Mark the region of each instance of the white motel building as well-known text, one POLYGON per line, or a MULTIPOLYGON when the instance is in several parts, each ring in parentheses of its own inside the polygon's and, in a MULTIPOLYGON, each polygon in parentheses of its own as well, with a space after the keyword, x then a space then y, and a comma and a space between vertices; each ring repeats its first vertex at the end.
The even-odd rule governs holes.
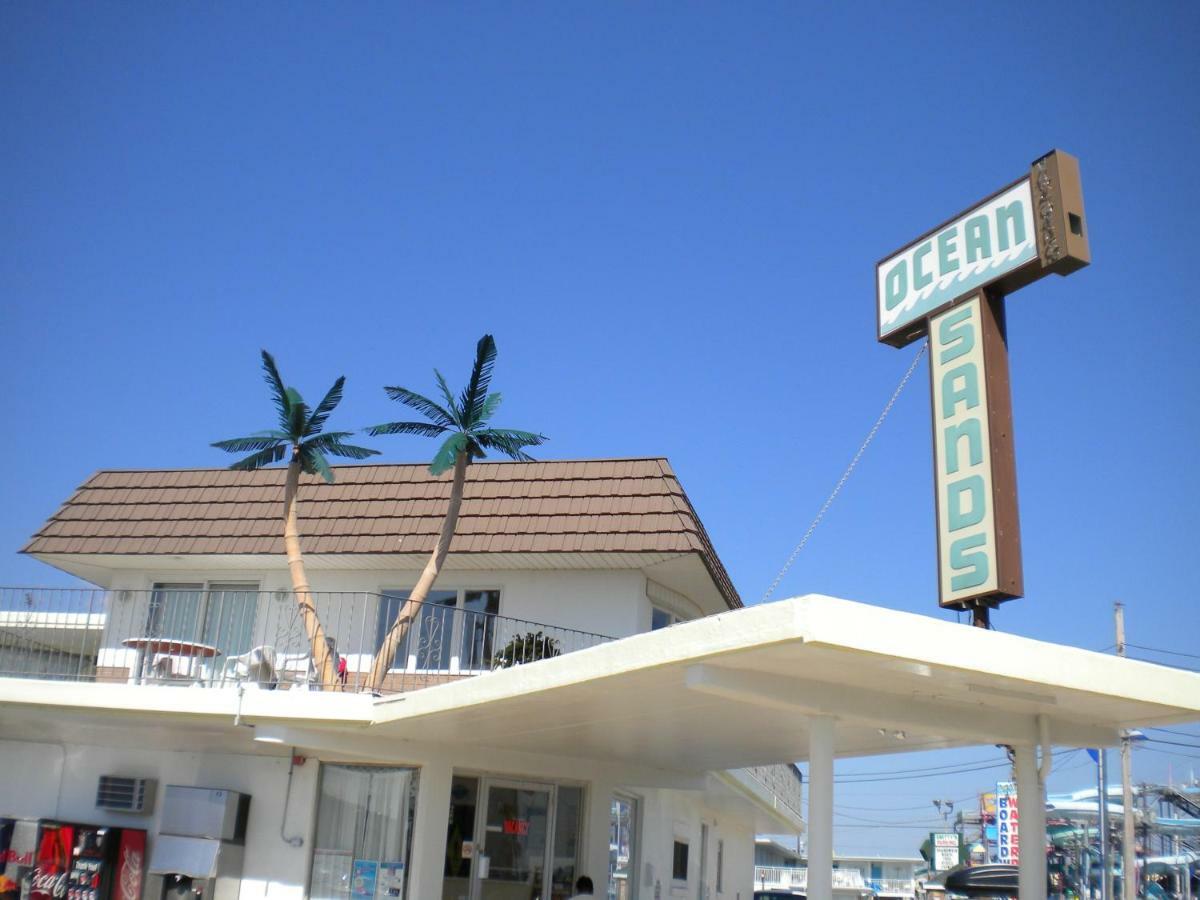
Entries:
MULTIPOLYGON (((745 609, 686 495, 665 459, 476 464, 469 472, 462 515, 445 569, 420 610, 405 601, 439 533, 450 484, 419 465, 338 466, 332 486, 307 478, 301 487, 300 530, 316 608, 342 673, 336 685, 317 682, 281 541, 284 470, 105 471, 90 477, 37 532, 24 552, 93 586, 79 589, 5 588, 0 591, 0 816, 20 822, 61 821, 146 830, 148 865, 139 895, 156 899, 192 878, 192 897, 454 900, 565 900, 580 874, 593 878, 596 896, 632 900, 750 900, 755 888, 755 833, 807 833, 809 899, 833 897, 833 771, 836 758, 980 744, 1012 746, 1022 809, 1040 808, 1051 746, 1112 746, 1122 729, 1200 719, 1200 675, 814 594, 745 609), (401 611, 414 615, 380 692, 361 691, 377 648, 401 611), (234 825, 216 806, 238 794, 250 798, 234 825), (807 823, 801 819, 801 784, 793 761, 808 762, 807 823)), ((1021 854, 1022 896, 1044 896, 1045 858, 1021 854)), ((1022 817, 1022 847, 1044 844, 1044 822, 1022 817)))

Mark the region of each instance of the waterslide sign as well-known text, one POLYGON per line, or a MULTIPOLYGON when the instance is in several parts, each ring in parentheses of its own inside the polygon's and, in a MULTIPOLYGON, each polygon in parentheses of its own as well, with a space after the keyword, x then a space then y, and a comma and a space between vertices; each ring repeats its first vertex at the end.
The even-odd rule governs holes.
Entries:
POLYGON ((996 814, 997 841, 996 846, 996 863, 1019 865, 1019 808, 1016 784, 1012 782, 998 782, 996 796, 997 809, 996 814))

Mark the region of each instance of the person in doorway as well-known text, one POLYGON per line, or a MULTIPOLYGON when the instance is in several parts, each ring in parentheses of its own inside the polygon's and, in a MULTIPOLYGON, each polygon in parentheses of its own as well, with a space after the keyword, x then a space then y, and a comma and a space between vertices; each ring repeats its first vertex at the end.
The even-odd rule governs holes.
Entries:
POLYGON ((576 898, 589 898, 593 897, 593 883, 590 877, 583 875, 576 880, 575 887, 575 892, 572 896, 571 900, 576 900, 576 898))

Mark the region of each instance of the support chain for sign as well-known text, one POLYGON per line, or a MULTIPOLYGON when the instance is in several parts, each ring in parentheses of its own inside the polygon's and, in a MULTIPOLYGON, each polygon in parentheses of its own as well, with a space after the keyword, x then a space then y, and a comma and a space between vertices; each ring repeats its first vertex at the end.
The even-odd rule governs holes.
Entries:
POLYGON ((928 349, 928 340, 922 342, 921 347, 898 385, 834 488, 821 507, 801 539, 788 558, 782 569, 765 592, 760 602, 767 602, 789 570, 845 484, 885 420, 928 349))

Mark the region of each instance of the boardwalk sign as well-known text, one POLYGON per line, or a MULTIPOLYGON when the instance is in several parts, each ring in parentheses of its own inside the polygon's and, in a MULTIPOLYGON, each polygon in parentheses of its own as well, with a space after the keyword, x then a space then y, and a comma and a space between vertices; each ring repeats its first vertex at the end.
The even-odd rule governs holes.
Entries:
POLYGON ((1016 784, 1012 782, 998 782, 996 796, 996 826, 997 830, 996 863, 1019 865, 1019 808, 1016 784))

